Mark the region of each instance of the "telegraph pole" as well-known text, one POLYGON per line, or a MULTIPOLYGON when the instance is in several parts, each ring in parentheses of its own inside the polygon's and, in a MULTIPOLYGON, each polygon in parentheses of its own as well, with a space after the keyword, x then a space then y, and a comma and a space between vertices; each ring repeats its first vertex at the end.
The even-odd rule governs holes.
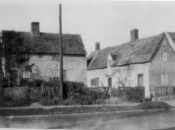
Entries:
POLYGON ((62 29, 62 6, 60 2, 59 7, 59 45, 60 49, 59 47, 60 51, 59 55, 60 53, 60 87, 59 92, 60 100, 63 100, 63 44, 62 29))

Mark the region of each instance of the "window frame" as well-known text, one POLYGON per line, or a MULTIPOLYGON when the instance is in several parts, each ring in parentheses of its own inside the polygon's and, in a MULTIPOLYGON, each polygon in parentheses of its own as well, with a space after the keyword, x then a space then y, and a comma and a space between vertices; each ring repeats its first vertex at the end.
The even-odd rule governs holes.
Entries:
POLYGON ((138 73, 137 76, 137 86, 143 87, 144 85, 144 74, 142 73, 138 73))
POLYGON ((99 79, 100 81, 99 77, 94 77, 96 78, 92 78, 90 81, 91 86, 99 86, 99 79))
POLYGON ((167 61, 168 57, 168 53, 167 52, 163 52, 162 55, 162 61, 167 61))

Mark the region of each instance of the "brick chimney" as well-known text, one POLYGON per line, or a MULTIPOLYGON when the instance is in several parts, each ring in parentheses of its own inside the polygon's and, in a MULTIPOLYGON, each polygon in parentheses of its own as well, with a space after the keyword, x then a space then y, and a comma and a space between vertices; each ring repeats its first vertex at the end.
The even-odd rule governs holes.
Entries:
POLYGON ((32 22, 31 25, 31 33, 32 31, 33 35, 37 35, 36 36, 40 34, 40 26, 39 28, 40 25, 39 24, 41 23, 37 22, 32 22))
POLYGON ((100 49, 100 42, 96 42, 95 45, 95 51, 101 50, 100 49))
POLYGON ((139 39, 139 30, 137 29, 132 29, 130 32, 131 41, 135 41, 139 39))

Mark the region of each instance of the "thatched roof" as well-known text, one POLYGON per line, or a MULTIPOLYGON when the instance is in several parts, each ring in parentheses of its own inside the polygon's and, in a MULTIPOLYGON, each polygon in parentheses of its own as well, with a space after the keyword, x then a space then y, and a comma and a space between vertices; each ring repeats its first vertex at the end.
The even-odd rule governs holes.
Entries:
MULTIPOLYGON (((59 37, 58 34, 50 33, 42 33, 42 32, 38 35, 36 36, 29 32, 3 31, 3 42, 8 46, 12 45, 16 45, 17 46, 22 45, 30 49, 25 49, 25 52, 21 52, 23 53, 40 54, 59 54, 59 47, 60 45, 58 37, 59 37), (19 44, 19 39, 22 43, 23 44, 19 44)), ((80 35, 74 34, 63 34, 63 42, 64 54, 67 55, 78 55, 85 56, 86 54, 86 52, 80 35)))
POLYGON ((88 69, 90 70, 95 69, 102 69, 107 67, 107 58, 110 53, 113 58, 114 62, 112 66, 120 66, 132 64, 149 62, 157 50, 161 42, 161 38, 162 39, 164 35, 163 33, 158 35, 130 42, 125 43, 117 46, 105 48, 101 50, 93 57, 91 61, 88 65, 88 69))

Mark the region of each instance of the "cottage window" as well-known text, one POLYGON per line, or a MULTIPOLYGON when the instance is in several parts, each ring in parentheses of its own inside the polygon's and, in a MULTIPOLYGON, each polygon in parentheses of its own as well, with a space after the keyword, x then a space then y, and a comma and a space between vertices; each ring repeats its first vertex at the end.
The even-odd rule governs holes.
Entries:
POLYGON ((91 79, 91 85, 94 86, 99 86, 99 78, 95 78, 91 79))
POLYGON ((168 57, 168 55, 165 51, 162 55, 162 59, 163 61, 167 61, 168 57))
POLYGON ((68 39, 70 40, 68 42, 70 43, 68 43, 69 47, 73 47, 73 43, 72 39, 68 39))
POLYGON ((139 86, 143 86, 144 85, 143 82, 143 76, 144 78, 143 74, 138 74, 137 79, 137 85, 139 86))
POLYGON ((31 76, 31 72, 27 71, 26 71, 24 72, 23 73, 23 79, 29 79, 31 76))
POLYGON ((35 65, 33 65, 32 69, 32 73, 38 74, 39 72, 39 66, 35 65))
POLYGON ((162 74, 161 77, 161 82, 162 86, 166 86, 168 83, 168 75, 166 74, 162 74))

